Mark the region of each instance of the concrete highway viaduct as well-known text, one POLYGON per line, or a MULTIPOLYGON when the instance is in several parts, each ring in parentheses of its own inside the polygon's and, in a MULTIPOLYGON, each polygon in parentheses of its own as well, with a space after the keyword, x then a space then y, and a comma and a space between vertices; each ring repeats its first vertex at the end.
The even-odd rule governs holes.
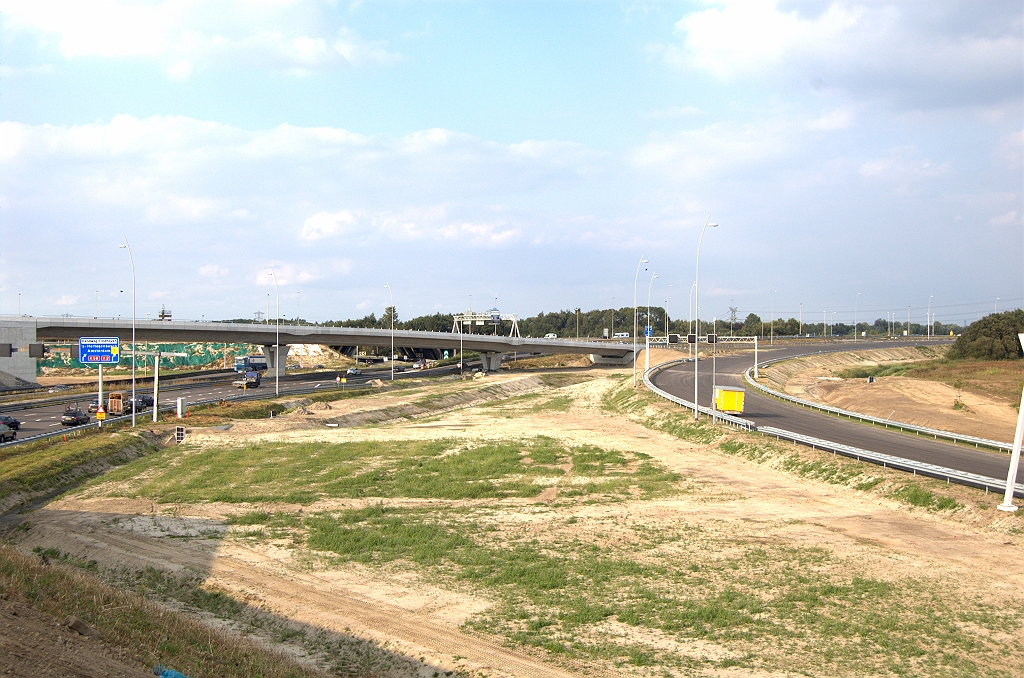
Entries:
MULTIPOLYGON (((263 346, 271 372, 275 367, 275 346, 280 336, 280 352, 286 360, 289 344, 317 344, 331 347, 351 355, 356 346, 391 347, 392 330, 295 325, 254 324, 184 321, 135 320, 135 337, 137 342, 167 342, 249 343, 263 346)), ((554 339, 521 338, 479 334, 394 330, 394 345, 397 353, 400 348, 429 354, 447 349, 479 352, 486 371, 496 371, 505 356, 513 354, 586 354, 597 364, 629 365, 633 359, 632 344, 554 339)), ((80 337, 120 337, 122 344, 132 340, 132 321, 123 319, 20 317, 0 317, 0 344, 12 344, 13 351, 11 357, 0 357, 0 371, 30 382, 36 382, 36 358, 31 355, 30 346, 50 341, 77 342, 80 337)))

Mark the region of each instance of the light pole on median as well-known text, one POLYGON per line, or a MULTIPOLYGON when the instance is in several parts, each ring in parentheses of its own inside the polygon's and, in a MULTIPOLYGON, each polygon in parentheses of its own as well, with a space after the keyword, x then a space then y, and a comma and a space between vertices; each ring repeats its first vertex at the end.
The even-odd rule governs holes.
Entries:
POLYGON ((633 344, 633 387, 635 388, 637 384, 636 375, 637 332, 638 327, 637 308, 637 301, 636 297, 637 293, 637 288, 638 276, 640 268, 644 263, 648 263, 648 260, 641 257, 639 261, 635 276, 634 287, 634 321, 633 344))
POLYGON ((699 350, 699 256, 703 238, 707 227, 717 228, 718 223, 710 223, 710 213, 702 230, 697 249, 696 260, 694 289, 695 305, 695 341, 696 345, 694 359, 694 420, 697 421, 699 413, 698 388, 699 383, 698 378, 699 350))
POLYGON ((854 341, 857 341, 858 329, 857 318, 857 314, 860 292, 858 292, 855 298, 855 305, 854 328, 854 341))
POLYGON ((931 299, 935 296, 934 295, 930 295, 928 304, 928 308, 926 320, 928 324, 926 336, 926 339, 930 339, 932 336, 931 315, 930 310, 931 299))
POLYGON ((275 395, 279 395, 280 358, 279 323, 280 318, 279 297, 279 288, 274 271, 271 269, 269 274, 273 279, 275 284, 276 298, 276 309, 277 313, 276 326, 276 335, 274 351, 275 377, 275 395))
POLYGON ((394 322, 395 310, 393 300, 393 293, 388 282, 386 282, 385 286, 388 290, 391 304, 390 314, 391 326, 391 354, 390 358, 391 372, 391 381, 394 381, 394 359, 395 355, 394 350, 394 322))
POLYGON ((773 346, 774 334, 774 297, 778 290, 773 290, 771 304, 770 315, 771 313, 770 324, 770 345, 773 346))
POLYGON ((653 326, 651 325, 650 302, 651 289, 653 284, 653 280, 659 277, 656 273, 652 273, 652 277, 649 284, 649 288, 647 304, 647 314, 645 322, 645 372, 650 369, 650 361, 649 357, 650 347, 650 338, 647 327, 651 327, 650 332, 653 333, 653 326))
POLYGON ((136 308, 136 290, 135 273, 133 257, 127 238, 125 236, 125 245, 118 247, 127 250, 129 254, 132 272, 132 426, 136 426, 136 414, 137 406, 136 395, 135 360, 136 308))

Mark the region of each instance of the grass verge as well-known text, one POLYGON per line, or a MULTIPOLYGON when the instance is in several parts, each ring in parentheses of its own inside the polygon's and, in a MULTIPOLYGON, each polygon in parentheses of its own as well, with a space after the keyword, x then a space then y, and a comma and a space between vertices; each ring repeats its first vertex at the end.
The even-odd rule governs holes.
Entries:
POLYGON ((74 615, 97 630, 105 642, 124 648, 135 661, 146 665, 167 664, 188 675, 211 675, 236 678, 301 678, 323 674, 296 665, 285 657, 243 640, 237 639, 158 606, 135 593, 103 584, 93 577, 58 564, 42 565, 38 559, 19 554, 12 547, 0 546, 0 584, 4 595, 23 599, 35 609, 59 619, 74 615))

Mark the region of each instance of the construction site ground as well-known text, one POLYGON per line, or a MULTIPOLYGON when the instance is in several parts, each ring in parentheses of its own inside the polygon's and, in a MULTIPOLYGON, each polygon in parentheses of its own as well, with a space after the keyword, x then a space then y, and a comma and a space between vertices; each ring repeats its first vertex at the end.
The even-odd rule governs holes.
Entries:
MULTIPOLYGON (((1024 518, 995 511, 997 497, 839 458, 690 420, 678 408, 630 385, 630 368, 582 368, 563 371, 511 371, 474 379, 433 379, 348 399, 282 401, 288 413, 269 419, 231 420, 212 410, 189 424, 186 441, 125 465, 25 515, 25 524, 7 537, 23 552, 56 548, 71 561, 93 562, 98 576, 139 586, 148 567, 231 597, 247 611, 226 617, 179 605, 212 627, 252 637, 332 675, 614 676, 955 675, 1011 676, 1024 659, 1024 518), (324 652, 324 638, 347 638, 373 648, 357 666, 324 652)), ((3 611, 9 634, 20 623, 3 611)))
POLYGON ((803 399, 891 420, 1010 443, 1014 437, 1020 394, 1019 377, 1011 377, 1015 383, 1016 398, 1006 398, 1003 388, 987 388, 986 380, 1006 380, 1006 371, 1021 366, 966 362, 955 366, 956 371, 965 375, 959 389, 951 383, 951 377, 941 380, 912 376, 919 370, 911 370, 908 375, 880 376, 870 381, 866 378, 843 378, 839 376, 854 368, 908 365, 934 362, 944 354, 944 347, 900 347, 893 348, 821 354, 783 362, 760 371, 761 381, 772 388, 803 399))

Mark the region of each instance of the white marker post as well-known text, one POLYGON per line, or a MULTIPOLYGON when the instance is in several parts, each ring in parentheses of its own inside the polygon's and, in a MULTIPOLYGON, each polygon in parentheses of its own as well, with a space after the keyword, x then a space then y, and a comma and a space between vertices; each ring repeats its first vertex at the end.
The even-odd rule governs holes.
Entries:
MULTIPOLYGON (((1022 390, 1021 404, 1019 410, 1013 446, 1003 503, 996 507, 1000 510, 1008 512, 1014 512, 1019 509, 1013 502, 1014 491, 1021 453, 1022 443, 1024 439, 1024 390, 1022 390)), ((1018 338, 1024 348, 1024 333, 1019 333, 1018 338)))

